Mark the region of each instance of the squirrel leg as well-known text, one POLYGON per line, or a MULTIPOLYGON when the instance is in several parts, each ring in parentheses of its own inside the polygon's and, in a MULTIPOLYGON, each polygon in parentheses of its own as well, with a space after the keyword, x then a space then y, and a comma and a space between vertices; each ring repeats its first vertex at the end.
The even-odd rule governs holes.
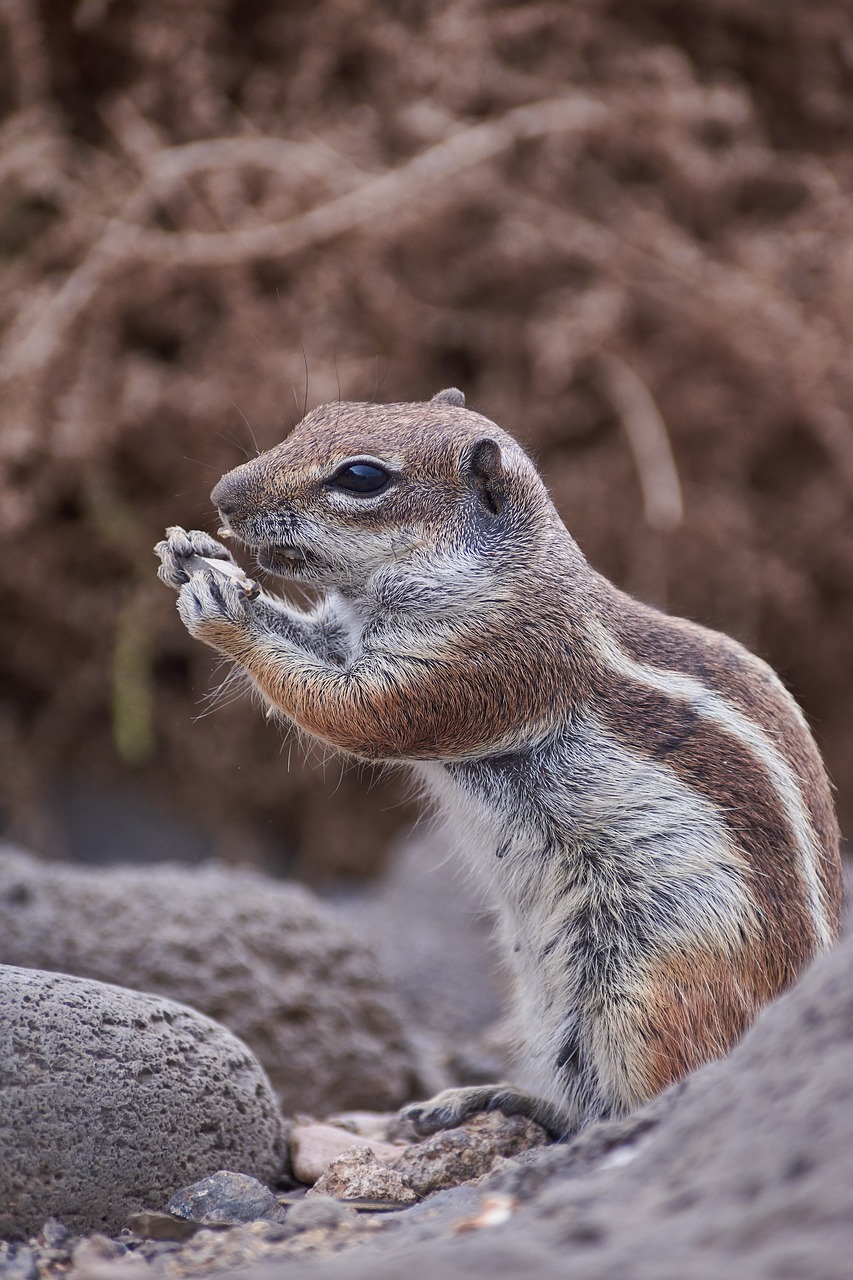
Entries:
POLYGON ((334 599, 327 600, 313 616, 301 615, 294 621, 288 613, 269 607, 264 598, 250 599, 232 579, 201 569, 179 591, 178 612, 191 634, 240 666, 251 678, 268 703, 302 729, 339 750, 366 759, 419 759, 442 758, 480 747, 485 729, 476 683, 459 688, 459 681, 442 681, 442 671, 450 669, 433 658, 363 646, 354 652, 344 614, 337 614, 334 599))
MULTIPOLYGON (((336 671, 346 655, 346 629, 322 603, 313 613, 304 613, 262 593, 256 598, 249 598, 239 583, 208 570, 197 570, 180 589, 177 604, 179 615, 190 633, 224 655, 233 659, 254 675, 249 657, 261 653, 281 655, 279 661, 288 653, 325 664, 336 671)), ((257 682, 264 693, 263 681, 257 682)))
POLYGON ((180 592, 178 606, 182 619, 190 632, 224 653, 227 649, 212 638, 218 623, 230 626, 229 641, 236 641, 238 629, 249 629, 256 643, 262 643, 265 637, 280 638, 330 662, 343 662, 348 647, 346 626, 327 602, 322 601, 310 612, 300 610, 256 588, 249 597, 244 584, 199 567, 198 557, 236 565, 236 561, 226 547, 203 531, 183 529, 175 525, 166 531, 166 537, 153 548, 162 561, 157 573, 162 581, 180 592))
POLYGON ((301 727, 338 748, 371 757, 388 753, 393 744, 394 718, 380 699, 381 681, 372 672, 362 680, 346 662, 344 625, 336 619, 333 606, 324 611, 322 604, 314 617, 271 605, 264 596, 251 600, 234 580, 209 570, 198 570, 180 587, 177 604, 179 615, 190 634, 242 667, 269 703, 301 727))
POLYGON ((417 1134, 428 1135, 442 1129, 455 1127, 474 1115, 482 1112, 499 1111, 507 1116, 523 1115, 540 1124, 552 1138, 566 1137, 571 1128, 568 1117, 555 1106, 508 1083, 499 1083, 491 1085, 446 1089, 425 1102, 410 1104, 400 1110, 400 1118, 413 1124, 417 1134))

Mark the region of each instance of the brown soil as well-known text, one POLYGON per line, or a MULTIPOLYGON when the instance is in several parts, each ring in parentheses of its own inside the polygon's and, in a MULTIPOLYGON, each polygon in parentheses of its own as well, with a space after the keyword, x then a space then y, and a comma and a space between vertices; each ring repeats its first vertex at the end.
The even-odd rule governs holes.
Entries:
POLYGON ((488 0, 328 0, 323 4, 237 0, 9 0, 0 11, 0 511, 6 542, 0 565, 0 740, 6 750, 0 797, 11 832, 50 851, 62 851, 49 797, 53 778, 75 772, 110 783, 130 778, 202 820, 229 856, 251 857, 271 836, 305 875, 364 871, 404 817, 392 787, 302 761, 243 699, 196 718, 211 681, 209 655, 182 632, 169 593, 156 582, 151 547, 167 523, 214 527, 209 487, 247 449, 272 444, 307 407, 332 398, 418 399, 450 383, 533 447, 568 523, 595 564, 634 592, 738 635, 774 663, 805 705, 829 761, 845 816, 853 811, 853 728, 848 637, 853 629, 853 370, 848 356, 853 286, 853 5, 847 0, 585 0, 524 3, 488 0))

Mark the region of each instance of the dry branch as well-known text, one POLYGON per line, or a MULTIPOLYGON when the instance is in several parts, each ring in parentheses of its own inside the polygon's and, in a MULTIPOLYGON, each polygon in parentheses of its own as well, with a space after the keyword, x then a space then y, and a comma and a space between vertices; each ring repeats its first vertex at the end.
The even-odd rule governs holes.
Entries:
POLYGON ((598 357, 607 392, 621 421, 633 455, 642 491, 645 519, 650 528, 662 532, 671 532, 682 523, 684 516, 682 492, 668 431, 662 415, 643 379, 621 358, 611 353, 601 353, 598 357))
POLYGON ((85 310, 100 287, 122 266, 143 262, 164 266, 224 267, 263 257, 281 258, 324 243, 348 231, 381 222, 431 188, 512 147, 516 142, 558 132, 579 133, 602 124, 609 113, 604 105, 586 97, 578 96, 516 109, 497 121, 467 129, 432 147, 405 164, 282 224, 217 233, 158 233, 142 230, 138 224, 175 181, 218 165, 251 165, 273 167, 282 172, 296 165, 328 171, 331 155, 312 145, 289 144, 268 139, 221 139, 156 154, 140 189, 131 196, 119 217, 105 221, 99 240, 46 306, 40 302, 33 315, 25 312, 0 351, 0 380, 34 372, 50 362, 68 330, 85 310))

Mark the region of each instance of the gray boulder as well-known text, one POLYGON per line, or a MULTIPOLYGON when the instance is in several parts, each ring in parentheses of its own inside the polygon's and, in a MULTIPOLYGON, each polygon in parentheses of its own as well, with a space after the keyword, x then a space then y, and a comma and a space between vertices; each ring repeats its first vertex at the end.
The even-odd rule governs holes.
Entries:
POLYGON ((280 1118, 271 1086, 255 1057, 235 1036, 212 1020, 169 1000, 65 975, 0 966, 0 1237, 17 1237, 35 1232, 51 1216, 76 1229, 118 1232, 131 1211, 162 1206, 176 1189, 224 1167, 268 1181, 281 1173, 284 1152, 280 1118))
POLYGON ((255 873, 210 864, 195 868, 170 866, 97 868, 42 862, 6 845, 0 845, 0 963, 66 972, 169 996, 215 1017, 247 1042, 265 1067, 285 1109, 319 1113, 348 1108, 390 1109, 425 1089, 419 1082, 417 1056, 406 1034, 396 1001, 371 952, 306 889, 255 873))

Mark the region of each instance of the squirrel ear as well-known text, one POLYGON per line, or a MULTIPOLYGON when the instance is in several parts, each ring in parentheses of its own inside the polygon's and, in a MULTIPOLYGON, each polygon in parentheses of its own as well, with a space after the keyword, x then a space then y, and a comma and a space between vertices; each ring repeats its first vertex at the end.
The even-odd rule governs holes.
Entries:
POLYGON ((465 397, 462 391, 456 388, 448 388, 439 392, 432 397, 431 403, 439 403, 461 408, 465 408, 465 397))
POLYGON ((473 484, 485 509, 495 515, 499 514, 504 505, 504 494, 506 475, 500 445, 491 437, 483 437, 475 442, 469 458, 468 467, 473 484))

